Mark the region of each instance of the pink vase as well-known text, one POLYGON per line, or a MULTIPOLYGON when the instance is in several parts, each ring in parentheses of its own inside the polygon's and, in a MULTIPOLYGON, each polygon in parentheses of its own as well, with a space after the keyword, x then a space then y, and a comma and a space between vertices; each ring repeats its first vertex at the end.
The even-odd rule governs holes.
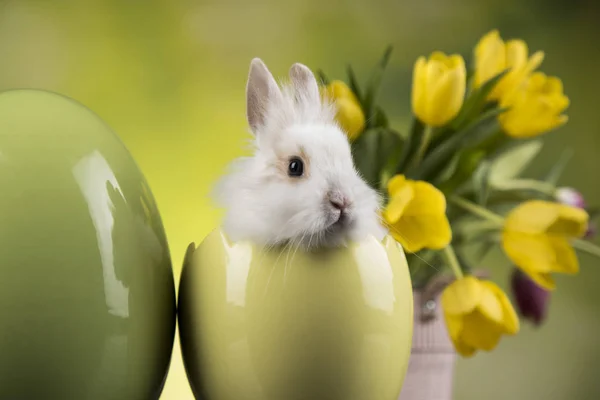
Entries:
POLYGON ((436 289, 425 291, 414 290, 414 327, 411 356, 407 373, 399 400, 451 400, 453 393, 454 368, 456 356, 455 350, 449 337, 440 305, 440 298, 441 286, 436 289))

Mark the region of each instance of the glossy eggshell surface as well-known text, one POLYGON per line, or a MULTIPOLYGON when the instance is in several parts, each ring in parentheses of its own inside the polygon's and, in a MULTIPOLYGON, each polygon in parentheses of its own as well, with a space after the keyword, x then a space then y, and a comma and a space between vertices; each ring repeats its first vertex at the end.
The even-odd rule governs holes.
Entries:
POLYGON ((206 400, 397 400, 407 369, 411 347, 413 316, 413 299, 409 271, 402 248, 388 236, 382 243, 373 238, 342 248, 311 253, 279 250, 263 251, 248 243, 231 243, 220 230, 215 230, 194 250, 193 244, 189 247, 182 272, 179 295, 179 321, 182 352, 189 380, 196 398, 206 400))
POLYGON ((57 94, 33 90, 17 90, 0 93, 0 399, 22 400, 69 399, 104 400, 146 400, 159 398, 168 368, 173 345, 176 317, 175 291, 170 255, 160 216, 144 177, 120 140, 100 118, 77 102, 57 94))

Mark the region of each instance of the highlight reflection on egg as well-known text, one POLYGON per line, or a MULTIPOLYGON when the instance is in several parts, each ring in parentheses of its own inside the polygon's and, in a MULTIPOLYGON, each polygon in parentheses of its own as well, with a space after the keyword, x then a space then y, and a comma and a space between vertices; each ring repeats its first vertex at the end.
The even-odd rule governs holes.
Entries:
POLYGON ((145 179, 127 150, 106 124, 92 112, 71 99, 48 92, 33 90, 0 92, 0 399, 41 399, 138 400, 158 399, 168 369, 174 337, 176 312, 174 283, 170 255, 161 219, 145 179))

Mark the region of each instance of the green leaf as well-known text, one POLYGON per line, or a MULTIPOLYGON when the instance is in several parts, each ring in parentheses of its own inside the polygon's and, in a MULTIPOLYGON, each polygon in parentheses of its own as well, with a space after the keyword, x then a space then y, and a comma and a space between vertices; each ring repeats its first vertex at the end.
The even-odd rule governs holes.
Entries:
POLYGON ((506 69, 486 82, 482 86, 475 90, 468 96, 456 118, 452 121, 450 125, 453 129, 457 130, 459 129, 480 114, 488 102, 487 97, 495 87, 500 79, 507 73, 509 69, 506 69))
POLYGON ((449 181, 457 173, 462 155, 463 154, 457 153, 451 158, 450 161, 440 174, 439 173, 434 183, 437 185, 449 181))
POLYGON ((574 155, 574 150, 571 148, 567 148, 569 149, 564 150, 558 160, 554 164, 543 180, 554 185, 557 184, 568 163, 574 155))
POLYGON ((455 247, 454 250, 458 261, 462 271, 466 274, 469 274, 474 268, 472 264, 469 260, 458 247, 455 247))
MULTIPOLYGON (((403 148, 403 139, 399 133, 390 129, 380 129, 380 146, 378 156, 377 165, 379 176, 379 184, 387 184, 387 179, 391 176, 385 176, 388 160, 392 159, 397 153, 397 152, 403 148)), ((385 188, 382 188, 385 193, 385 188)))
POLYGON ((542 140, 538 139, 522 143, 502 153, 493 160, 489 177, 490 184, 492 185, 513 179, 519 176, 537 155, 540 151, 543 145, 542 140))
POLYGON ((352 145, 352 150, 354 162, 357 169, 365 181, 374 188, 377 183, 378 175, 375 163, 372 161, 376 159, 378 152, 378 137, 375 129, 369 129, 364 131, 352 145))
POLYGON ((387 161, 396 149, 401 146, 402 142, 401 136, 393 130, 381 128, 376 128, 364 132, 353 145, 353 149, 354 159, 356 167, 370 186, 376 189, 380 188, 381 179, 383 170, 387 161))
POLYGON ((572 239, 571 243, 575 249, 586 253, 593 256, 600 258, 600 247, 599 247, 593 243, 582 239, 572 239))
POLYGON ((480 248, 476 253, 476 258, 480 261, 495 247, 498 245, 493 241, 484 241, 480 248))
POLYGON ((382 58, 371 75, 365 96, 363 100, 363 105, 367 122, 367 126, 370 127, 373 120, 375 105, 375 99, 379 91, 379 90, 385 69, 389 61, 393 48, 390 44, 386 49, 382 58))
POLYGON ((472 179, 477 201, 480 205, 485 206, 487 203, 489 192, 489 177, 491 169, 491 163, 486 160, 480 164, 480 165, 473 175, 472 179))
POLYGON ((449 162, 455 153, 468 143, 469 147, 475 147, 476 145, 497 132, 500 128, 496 119, 497 115, 504 111, 503 109, 494 109, 484 114, 476 121, 472 123, 464 129, 455 133, 442 143, 433 151, 427 155, 420 165, 413 171, 409 171, 410 178, 418 180, 430 180, 443 169, 445 165, 449 162))
POLYGON ((491 191, 488 197, 487 205, 488 207, 505 205, 508 204, 517 204, 532 199, 532 195, 530 191, 525 191, 521 190, 517 191, 504 191, 491 191))
POLYGON ((388 128, 389 126, 389 121, 382 108, 381 107, 377 107, 375 111, 373 125, 375 127, 388 128))
POLYGON ((426 126, 417 118, 413 116, 413 120, 411 130, 405 142, 401 151, 397 155, 397 156, 390 160, 390 168, 394 170, 394 174, 404 173, 408 165, 410 165, 411 157, 416 154, 417 151, 420 146, 423 139, 423 133, 426 126))
POLYGON ((443 193, 447 194, 455 192, 470 181, 474 172, 478 167, 481 160, 486 156, 485 152, 477 149, 468 149, 459 153, 455 158, 458 158, 457 166, 452 176, 448 179, 444 181, 438 182, 438 180, 434 181, 434 182, 443 193))
MULTIPOLYGON (((349 85, 350 88, 357 98, 360 104, 362 105, 364 100, 362 96, 362 92, 359 86, 358 81, 355 74, 353 69, 352 66, 348 65, 347 70, 349 85)), ((365 112, 364 108, 362 112, 365 112)))
POLYGON ((318 79, 322 82, 323 85, 328 85, 330 82, 328 78, 326 76, 324 72, 320 69, 317 70, 317 75, 318 79))

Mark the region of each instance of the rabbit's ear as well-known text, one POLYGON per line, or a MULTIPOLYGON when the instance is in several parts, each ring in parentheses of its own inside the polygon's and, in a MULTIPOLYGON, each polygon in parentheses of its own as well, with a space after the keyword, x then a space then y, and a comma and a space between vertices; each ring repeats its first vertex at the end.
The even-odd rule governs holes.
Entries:
POLYGON ((312 71, 306 66, 296 62, 290 69, 289 74, 294 86, 295 90, 310 101, 315 102, 320 102, 320 95, 318 83, 312 71))
POLYGON ((266 113, 269 103, 281 101, 282 94, 280 89, 272 74, 262 60, 258 58, 254 58, 251 62, 249 75, 246 89, 247 111, 247 119, 251 129, 255 133, 258 128, 263 125, 266 117, 266 113))

